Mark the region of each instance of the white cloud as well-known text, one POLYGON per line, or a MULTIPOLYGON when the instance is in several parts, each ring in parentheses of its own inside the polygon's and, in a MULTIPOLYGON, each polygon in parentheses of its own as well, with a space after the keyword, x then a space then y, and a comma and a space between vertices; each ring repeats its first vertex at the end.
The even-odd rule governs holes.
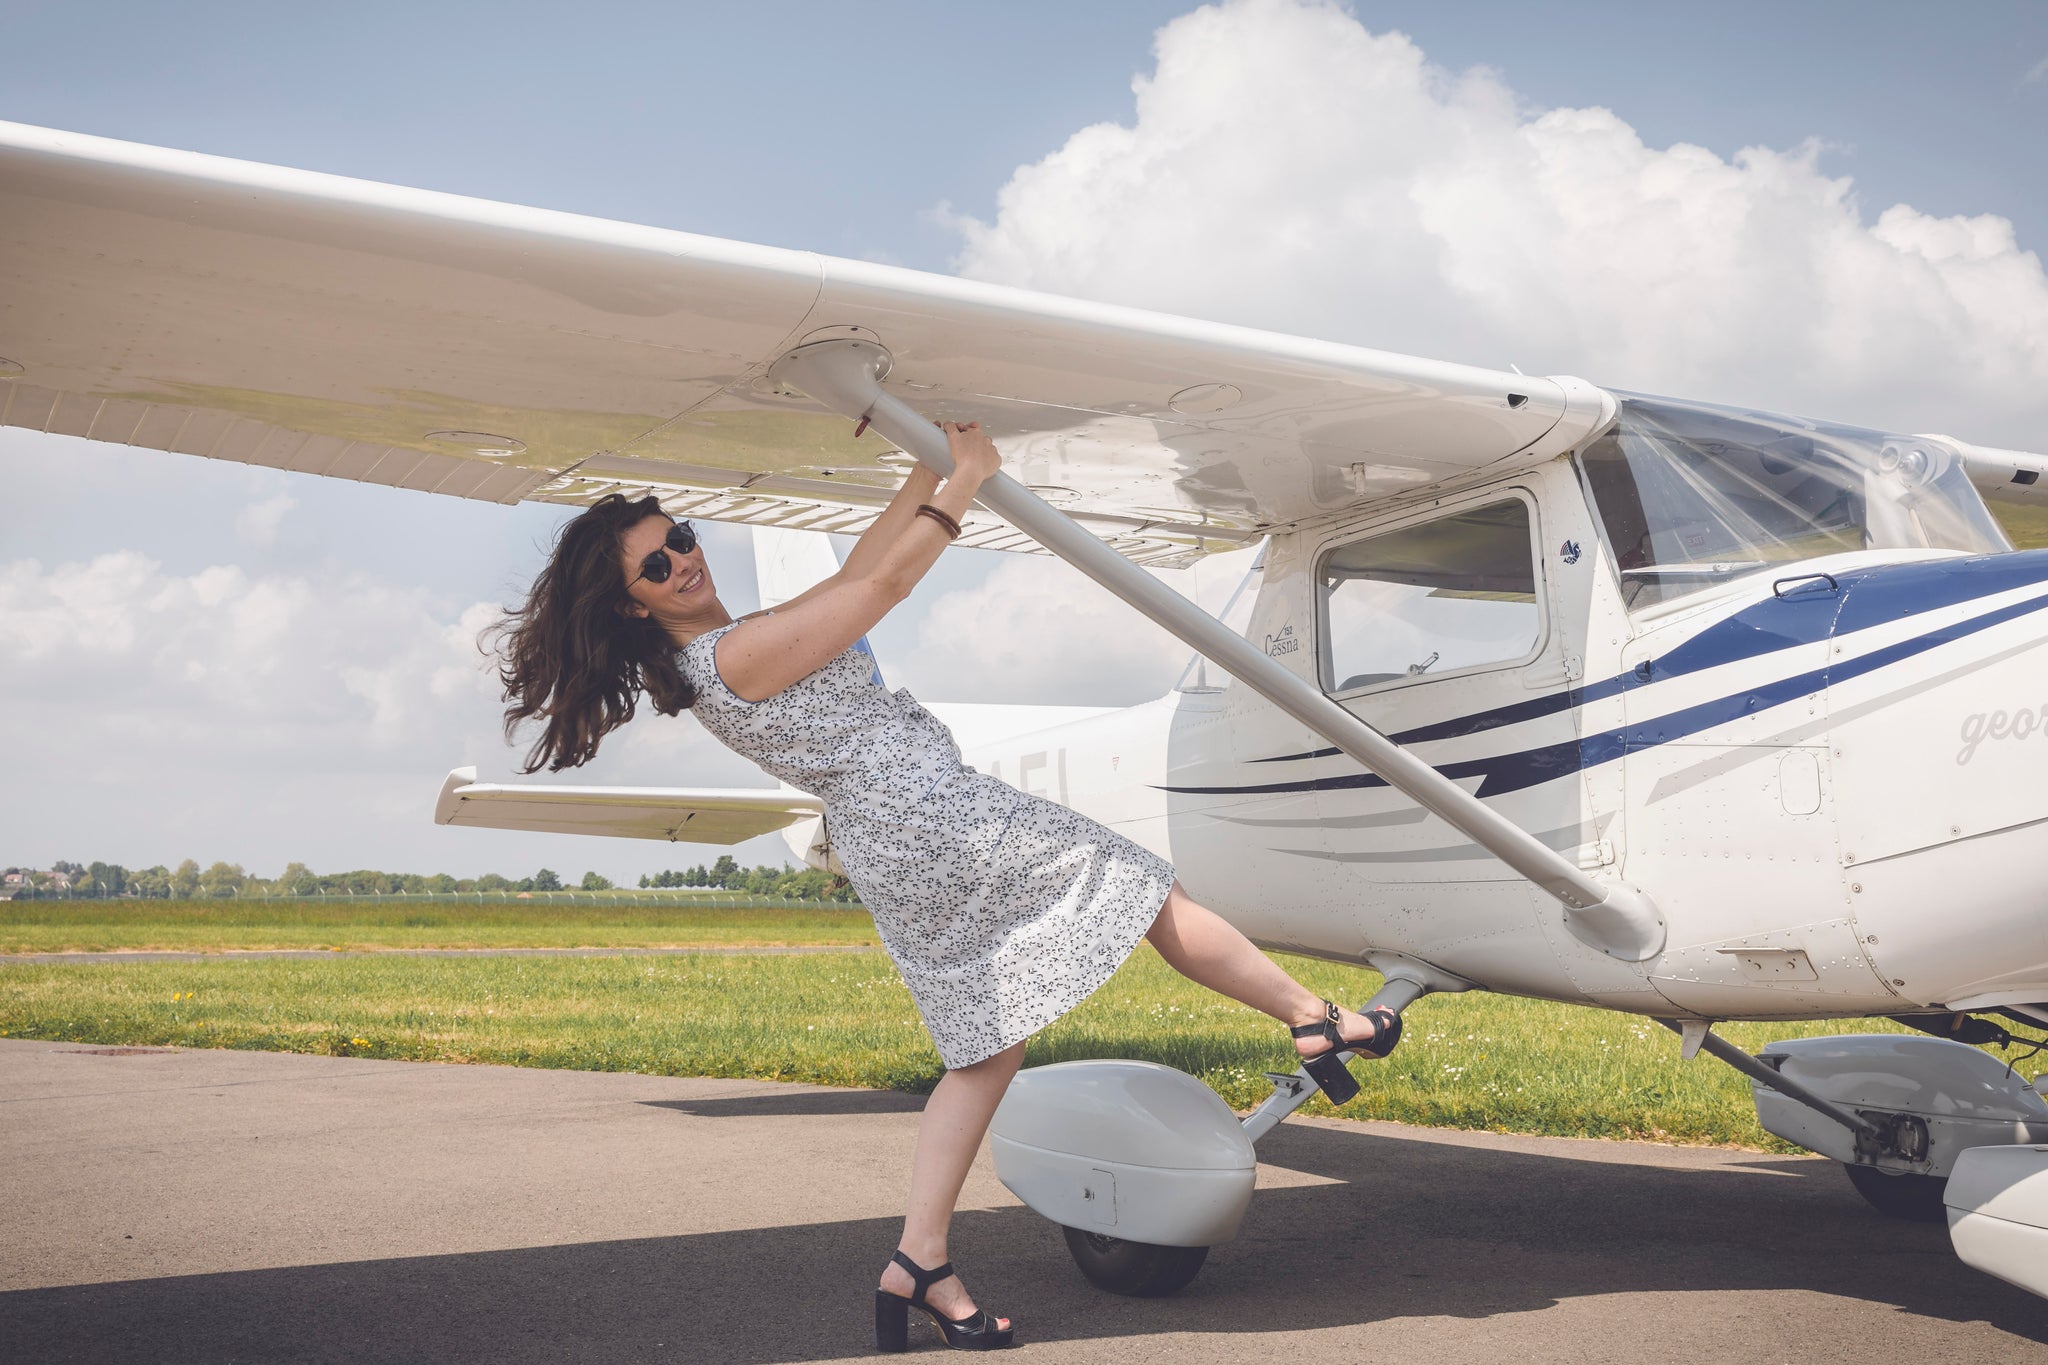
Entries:
MULTIPOLYGON (((575 874, 594 866, 614 876, 708 860, 721 850, 442 829, 428 819, 439 776, 453 766, 476 764, 487 780, 507 777, 518 755, 500 740, 498 690, 475 640, 497 608, 451 601, 357 571, 330 576, 260 573, 225 564, 176 575, 134 550, 50 566, 31 559, 0 564, 0 635, 9 657, 0 679, 0 751, 8 756, 0 813, 11 859, 104 858, 129 863, 224 858, 270 874, 293 858, 329 871, 352 866, 521 874, 544 862, 575 874)), ((597 762, 566 780, 665 785, 763 785, 760 772, 717 746, 693 721, 644 716, 610 738, 597 762)), ((763 845, 740 853, 779 862, 782 849, 763 845)))
POLYGON ((890 679, 928 700, 1055 705, 1127 705, 1158 696, 1173 684, 1190 653, 1187 647, 1059 560, 1040 556, 1007 556, 977 584, 944 593, 931 602, 918 625, 915 646, 899 661, 881 660, 890 679))
POLYGON ((288 493, 281 493, 249 505, 238 515, 236 522, 237 535, 246 543, 266 547, 275 543, 280 523, 285 515, 298 505, 297 499, 288 493))
POLYGON ((1900 204, 1864 221, 1850 181, 1823 173, 1819 146, 1744 149, 1729 160, 1697 146, 1648 147, 1623 119, 1603 108, 1529 111, 1493 71, 1445 72, 1400 33, 1373 34, 1339 6, 1302 0, 1235 0, 1178 18, 1158 33, 1156 71, 1137 80, 1135 121, 1087 127, 1003 187, 993 222, 954 219, 964 238, 958 268, 973 277, 1486 365, 1580 375, 1608 385, 1737 402, 2022 447, 2048 444, 2048 278, 2001 217, 1935 217, 1900 204))
POLYGON ((218 707, 235 715, 222 741, 261 757, 308 727, 343 726, 368 752, 429 740, 436 731, 433 693, 421 683, 432 670, 453 665, 465 669, 467 702, 473 708, 489 700, 475 653, 454 640, 429 596, 353 573, 332 579, 254 575, 239 566, 217 565, 186 575, 165 575, 156 561, 129 550, 46 568, 32 560, 0 566, 0 633, 17 645, 6 691, 42 711, 79 712, 140 729, 175 723, 189 708, 218 707), (372 675, 387 683, 381 697, 361 680, 372 675))
POLYGON ((2048 57, 2044 57, 2028 70, 2022 78, 2024 83, 2039 83, 2048 79, 2048 57))

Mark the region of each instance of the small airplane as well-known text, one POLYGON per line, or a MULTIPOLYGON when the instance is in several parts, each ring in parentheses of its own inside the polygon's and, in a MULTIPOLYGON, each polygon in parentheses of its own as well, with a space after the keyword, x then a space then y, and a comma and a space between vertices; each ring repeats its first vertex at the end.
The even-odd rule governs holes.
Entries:
MULTIPOLYGON (((1750 1077, 1764 1127, 1841 1163, 1864 1198, 1894 1216, 1946 1221, 1966 1262, 2048 1296, 2048 1101, 1977 1045, 2048 1025, 2048 686, 2048 550, 2013 551, 1984 498, 2048 504, 2044 456, 1636 394, 1055 298, 929 274, 10 124, 0 124, 0 424, 465 497, 581 505, 609 492, 653 493, 672 514, 792 531, 858 532, 916 459, 946 470, 933 418, 982 421, 1005 453, 961 544, 1058 555, 1189 645, 1197 659, 1168 696, 1124 711, 955 713, 970 762, 1102 820, 1170 858, 1190 890, 1266 946, 1375 967, 1396 1011, 1432 992, 1483 989, 1647 1016, 1750 1077), (1753 1057, 1713 1034, 1718 1021, 1896 1017, 1925 1033, 1780 1041, 1753 1057), (1186 594, 1153 569, 1192 574, 1186 594)), ((1273 1097, 1242 1120, 1190 1076, 1149 1064, 1100 1060, 1023 1072, 992 1130, 999 1174, 1030 1206, 1061 1224, 1083 1273, 1120 1293, 1170 1293, 1237 1227, 1251 1194, 1254 1142, 1314 1093, 1305 1073, 1275 1074, 1273 1097)), ((440 822, 716 843, 782 830, 806 863, 832 867, 831 830, 802 793, 481 783, 455 772, 436 805, 440 822)), ((764 536, 764 586, 785 596, 831 566, 825 539, 764 536)))

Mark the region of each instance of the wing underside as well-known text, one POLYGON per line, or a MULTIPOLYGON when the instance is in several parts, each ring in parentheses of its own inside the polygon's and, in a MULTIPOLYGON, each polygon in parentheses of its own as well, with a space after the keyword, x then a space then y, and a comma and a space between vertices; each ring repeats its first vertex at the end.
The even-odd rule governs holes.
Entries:
MULTIPOLYGON (((861 529, 902 478, 901 453, 767 380, 768 366, 798 343, 848 335, 878 341, 892 357, 886 387, 932 417, 984 421, 1003 447, 1006 469, 1133 559, 1164 563, 1239 545, 1272 529, 1546 457, 1568 448, 1610 409, 1592 387, 1142 313, 859 262, 0 123, 0 424, 493 501, 585 503, 609 491, 650 491, 681 516, 848 532, 861 529)), ((1016 531, 979 511, 963 544, 1030 549, 1016 531)))

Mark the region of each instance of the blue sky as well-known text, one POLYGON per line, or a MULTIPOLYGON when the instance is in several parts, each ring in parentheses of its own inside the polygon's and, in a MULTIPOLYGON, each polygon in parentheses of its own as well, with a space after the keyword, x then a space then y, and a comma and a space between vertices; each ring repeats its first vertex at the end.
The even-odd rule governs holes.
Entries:
MULTIPOLYGON (((1258 166, 1188 142, 1132 91, 1153 74, 1155 33, 1190 4, 1037 4, 117 5, 0 3, 11 61, 0 118, 1106 297, 1482 363, 1569 368, 1597 379, 1939 429, 2002 444, 2048 446, 2048 418, 2033 395, 2048 340, 2031 302, 2048 207, 2048 8, 2035 4, 1731 4, 1699 6, 1357 4, 1337 27, 1275 0, 1175 29, 1176 74, 1159 73, 1154 94, 1196 90, 1261 153, 1258 166), (1556 275, 1517 310, 1493 308, 1456 263, 1499 254, 1452 250, 1398 282, 1363 265, 1334 312, 1315 279, 1259 247, 1261 229, 1280 215, 1327 227, 1336 271, 1396 233, 1348 219, 1328 185, 1358 164, 1399 203, 1465 147, 1448 127, 1511 140, 1552 111, 1600 108, 1647 150, 1642 170, 1583 190, 1594 201, 1654 178, 1684 205, 1746 194, 1838 238, 1932 260, 1968 235, 1985 268, 1932 301, 1907 298, 1880 262, 1832 283, 1829 300, 1872 301, 1856 350, 1806 371, 1769 348, 1785 329, 1768 309, 1646 311, 1640 275, 1602 306, 1603 272, 1661 229, 1625 221, 1532 237, 1531 272, 1556 275), (1136 273, 1119 263, 1118 217, 1062 150, 1085 127, 1133 127, 1137 150, 1112 169, 1146 203, 1145 167, 1172 163, 1198 193, 1156 201, 1190 227, 1191 254, 1136 273), (1367 36, 1402 30, 1435 69, 1421 98, 1361 45, 1356 81, 1388 88, 1381 104, 1351 103, 1350 72, 1317 64, 1344 24, 1367 36), (1086 248, 1057 262, 1039 245, 1055 237, 1086 248), (1784 165, 1737 161, 1750 146, 1784 153, 1784 165), (1938 355, 1896 341, 1926 324, 1938 355), (1847 207, 1829 206, 1825 181, 1848 177, 1847 207), (1492 71, 1477 94, 1459 73, 1492 71), (1981 215, 2010 224, 2005 246, 1981 215)), ((445 674, 464 614, 516 591, 560 512, 484 507, 5 431, 0 466, 13 491, 0 540, 0 633, 49 645, 0 673, 0 742, 17 758, 0 773, 0 860, 228 858, 269 874, 288 860, 458 872, 600 869, 620 878, 711 857, 714 850, 436 830, 423 815, 442 772, 460 760, 505 772, 487 697, 452 691, 445 674), (175 687, 149 670, 194 639, 238 659, 212 583, 290 617, 267 628, 280 653, 235 682, 175 687), (79 607, 82 582, 102 613, 148 610, 97 641, 50 625, 79 607), (154 653, 115 651, 106 639, 138 628, 154 653)), ((901 678, 942 698, 1130 702, 1164 689, 1178 661, 1054 569, 961 551, 876 638, 901 678), (999 667, 944 666, 926 637, 933 618, 988 613, 1023 593, 1043 596, 1078 622, 1065 644, 999 667)), ((761 779, 673 722, 635 728, 590 780, 750 784, 761 779)), ((710 539, 741 601, 749 589, 742 535, 710 539)), ((1422 226, 1456 248, 1471 208, 1453 196, 1422 226)))
MULTIPOLYGON (((580 3, 141 4, 67 0, 0 4, 13 61, 0 107, 19 121, 931 269, 945 269, 958 242, 927 219, 936 202, 983 214, 1010 173, 1088 123, 1129 118, 1131 76, 1147 69, 1154 29, 1195 5, 1146 1, 995 3, 580 3)), ((1693 141, 1719 153, 1821 139, 1834 174, 1853 174, 1868 205, 1908 202, 1930 213, 2001 213, 2037 242, 2048 213, 2048 6, 2007 0, 1947 6, 1890 2, 1631 5, 1564 3, 1357 4, 1353 10, 1370 28, 1405 30, 1442 67, 1493 66, 1530 105, 1612 107, 1654 145, 1693 141)))

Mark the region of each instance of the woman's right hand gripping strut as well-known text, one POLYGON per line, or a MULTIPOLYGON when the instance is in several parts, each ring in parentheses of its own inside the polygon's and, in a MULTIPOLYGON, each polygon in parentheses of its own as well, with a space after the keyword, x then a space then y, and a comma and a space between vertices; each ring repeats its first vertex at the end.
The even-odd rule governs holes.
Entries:
POLYGON ((733 627, 716 643, 715 662, 724 684, 744 700, 763 701, 814 672, 855 643, 912 590, 950 542, 950 533, 940 519, 917 512, 927 502, 956 524, 965 517, 980 485, 1000 468, 1000 451, 978 423, 941 423, 956 468, 943 482, 922 466, 913 471, 881 516, 864 532, 840 572, 767 615, 750 618, 733 627))

